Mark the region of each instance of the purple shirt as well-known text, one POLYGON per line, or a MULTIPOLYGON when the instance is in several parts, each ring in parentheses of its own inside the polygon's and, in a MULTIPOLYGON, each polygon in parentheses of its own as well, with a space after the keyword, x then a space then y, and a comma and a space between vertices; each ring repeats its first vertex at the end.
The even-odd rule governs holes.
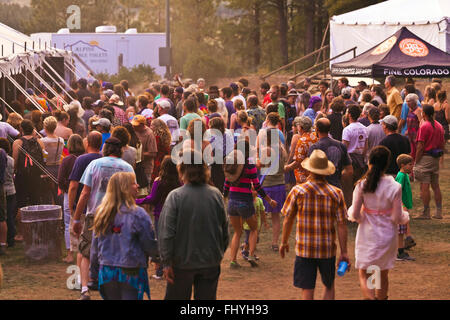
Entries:
POLYGON ((230 101, 226 101, 225 104, 226 107, 228 112, 228 127, 227 125, 228 129, 230 127, 231 115, 237 111, 235 109, 233 103, 230 99, 230 101))
POLYGON ((159 219, 160 214, 162 210, 164 203, 163 199, 162 199, 158 196, 159 194, 158 190, 161 181, 159 179, 154 181, 151 192, 148 196, 142 199, 137 199, 136 202, 137 205, 148 204, 150 204, 154 206, 154 211, 153 211, 155 218, 155 219, 159 219))

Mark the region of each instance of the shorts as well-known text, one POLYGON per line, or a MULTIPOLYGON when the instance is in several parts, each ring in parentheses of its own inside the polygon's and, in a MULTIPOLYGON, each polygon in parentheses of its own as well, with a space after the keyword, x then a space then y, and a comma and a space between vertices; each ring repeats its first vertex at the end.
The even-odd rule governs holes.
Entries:
POLYGON ((398 228, 398 234, 406 234, 407 230, 407 224, 401 225, 399 223, 398 228))
POLYGON ((0 184, 0 222, 5 222, 7 217, 7 207, 6 196, 3 185, 4 184, 0 184))
POLYGON ((423 156, 413 169, 414 175, 415 180, 421 183, 428 184, 439 184, 439 158, 435 158, 431 156, 427 155, 423 155, 423 156))
POLYGON ((336 269, 336 257, 329 258, 325 259, 305 258, 296 256, 294 267, 294 286, 303 289, 314 289, 316 281, 317 275, 317 268, 319 270, 323 284, 329 289, 333 286, 335 277, 336 269))
POLYGON ((256 214, 255 208, 253 203, 253 199, 250 201, 234 200, 230 199, 228 203, 228 215, 231 216, 237 217, 241 217, 244 219, 248 219, 254 215, 256 214))
POLYGON ((274 208, 264 199, 263 198, 263 202, 265 209, 265 211, 269 213, 280 213, 286 199, 286 186, 284 185, 274 185, 276 186, 264 187, 263 188, 263 189, 268 196, 277 202, 277 206, 274 208))
POLYGON ((78 250, 82 255, 84 257, 88 259, 90 259, 90 252, 92 240, 92 237, 93 231, 88 229, 91 229, 93 225, 94 220, 94 216, 92 215, 86 215, 84 224, 82 232, 80 236, 78 250))
MULTIPOLYGON (((79 243, 80 239, 79 238, 73 231, 73 220, 71 217, 70 222, 69 228, 70 232, 70 251, 74 252, 79 250, 79 243)), ((81 215, 80 220, 81 223, 84 228, 85 215, 81 215)))

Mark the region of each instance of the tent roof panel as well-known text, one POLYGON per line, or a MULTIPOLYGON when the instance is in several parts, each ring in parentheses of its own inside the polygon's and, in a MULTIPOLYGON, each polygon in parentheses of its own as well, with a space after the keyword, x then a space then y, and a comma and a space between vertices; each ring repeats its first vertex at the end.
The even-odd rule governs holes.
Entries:
POLYGON ((332 22, 340 24, 385 24, 418 24, 437 23, 445 19, 450 17, 450 0, 390 0, 387 1, 333 17, 331 19, 332 22))

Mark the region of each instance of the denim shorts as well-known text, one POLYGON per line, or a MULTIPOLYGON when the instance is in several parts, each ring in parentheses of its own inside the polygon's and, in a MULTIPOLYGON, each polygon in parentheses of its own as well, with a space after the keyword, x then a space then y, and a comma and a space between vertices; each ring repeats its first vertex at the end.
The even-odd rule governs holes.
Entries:
POLYGON ((228 203, 228 215, 231 216, 242 217, 243 219, 247 219, 251 217, 255 214, 255 208, 253 202, 253 200, 251 201, 234 200, 230 199, 228 203))

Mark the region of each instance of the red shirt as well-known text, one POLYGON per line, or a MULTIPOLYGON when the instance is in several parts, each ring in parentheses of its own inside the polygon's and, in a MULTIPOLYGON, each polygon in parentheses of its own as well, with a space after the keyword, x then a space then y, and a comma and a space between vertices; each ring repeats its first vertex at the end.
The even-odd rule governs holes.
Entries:
POLYGON ((444 130, 441 124, 434 120, 434 129, 432 125, 429 121, 425 121, 420 127, 417 136, 417 142, 424 142, 424 150, 425 152, 429 151, 433 149, 440 149, 444 144, 444 130))
POLYGON ((265 106, 270 103, 272 102, 270 95, 271 94, 266 94, 263 101, 263 106, 265 106))

